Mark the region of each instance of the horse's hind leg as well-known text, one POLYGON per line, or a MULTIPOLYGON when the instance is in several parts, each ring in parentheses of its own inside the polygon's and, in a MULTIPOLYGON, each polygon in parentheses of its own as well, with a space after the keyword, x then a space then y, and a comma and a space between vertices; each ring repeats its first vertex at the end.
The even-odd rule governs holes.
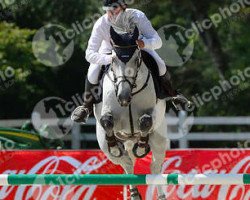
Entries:
MULTIPOLYGON (((125 170, 126 174, 134 174, 134 161, 132 161, 132 160, 127 154, 125 157, 125 155, 120 158, 121 159, 120 164, 123 168, 125 170)), ((142 200, 142 198, 139 192, 137 187, 133 185, 128 186, 130 187, 130 192, 131 200, 142 200)))
MULTIPOLYGON (((132 160, 129 156, 128 152, 124 152, 122 156, 120 157, 114 157, 109 151, 107 142, 105 138, 105 134, 106 134, 103 128, 100 124, 97 124, 97 138, 100 148, 111 162, 117 165, 121 165, 124 170, 127 174, 133 174, 134 172, 134 160, 132 160)), ((136 186, 131 186, 130 184, 130 188, 131 198, 133 200, 141 200, 141 199, 140 195, 136 186)))
MULTIPOLYGON (((162 172, 162 165, 164 161, 165 157, 165 154, 167 146, 167 138, 166 138, 162 136, 157 132, 153 132, 155 133, 150 134, 150 138, 149 143, 151 147, 152 152, 152 156, 151 169, 151 173, 154 174, 161 174, 162 172)), ((157 186, 158 194, 158 200, 166 200, 165 194, 164 194, 162 186, 157 186)))

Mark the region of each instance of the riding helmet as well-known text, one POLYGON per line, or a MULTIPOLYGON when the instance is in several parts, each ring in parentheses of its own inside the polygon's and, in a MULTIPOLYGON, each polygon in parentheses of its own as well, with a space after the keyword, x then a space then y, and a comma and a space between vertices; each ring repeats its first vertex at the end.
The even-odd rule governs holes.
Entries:
POLYGON ((103 0, 103 9, 106 10, 111 10, 117 7, 118 5, 123 6, 125 5, 126 7, 127 3, 126 5, 125 0, 103 0))

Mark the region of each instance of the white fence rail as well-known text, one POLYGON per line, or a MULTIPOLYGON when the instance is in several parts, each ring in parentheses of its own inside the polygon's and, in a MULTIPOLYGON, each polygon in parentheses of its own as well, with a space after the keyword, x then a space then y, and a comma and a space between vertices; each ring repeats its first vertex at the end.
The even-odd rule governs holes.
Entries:
MULTIPOLYGON (((216 125, 216 126, 220 125, 227 126, 231 125, 238 126, 250 126, 250 117, 202 117, 186 118, 185 113, 177 117, 171 117, 167 116, 166 118, 168 126, 166 130, 168 130, 168 135, 171 140, 178 141, 180 148, 189 148, 189 141, 241 141, 250 140, 250 132, 238 132, 240 133, 232 132, 188 132, 189 126, 198 125, 206 125, 211 126, 216 125)), ((65 141, 71 141, 71 145, 72 149, 78 149, 82 148, 81 143, 86 143, 92 141, 92 142, 96 141, 96 136, 94 132, 85 133, 81 133, 81 125, 74 124, 72 129, 71 134, 66 135, 63 139, 65 141)), ((20 128, 28 119, 23 119, 21 120, 0 120, 0 127, 13 128, 20 128)), ((95 126, 95 118, 90 118, 87 124, 82 126, 95 126)))

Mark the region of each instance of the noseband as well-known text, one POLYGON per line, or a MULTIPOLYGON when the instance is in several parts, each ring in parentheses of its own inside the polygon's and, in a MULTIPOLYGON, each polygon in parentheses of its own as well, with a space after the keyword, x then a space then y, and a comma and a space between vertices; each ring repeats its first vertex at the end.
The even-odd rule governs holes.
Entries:
POLYGON ((136 82, 138 75, 142 62, 142 57, 141 52, 137 45, 123 46, 113 45, 114 49, 115 48, 127 49, 137 47, 139 50, 139 55, 137 59, 136 66, 137 64, 136 73, 134 77, 129 77, 125 75, 121 76, 116 76, 116 75, 113 68, 113 62, 112 60, 111 66, 111 70, 113 74, 114 79, 113 82, 114 83, 116 96, 117 96, 118 92, 119 85, 124 82, 128 83, 131 89, 132 92, 133 90, 133 89, 137 87, 136 82), (129 81, 129 79, 132 79, 132 82, 129 81))

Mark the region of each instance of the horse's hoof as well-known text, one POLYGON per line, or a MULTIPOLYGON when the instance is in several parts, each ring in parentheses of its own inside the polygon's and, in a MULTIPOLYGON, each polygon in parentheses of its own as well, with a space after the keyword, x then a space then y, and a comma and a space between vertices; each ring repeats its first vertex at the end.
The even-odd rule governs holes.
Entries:
POLYGON ((166 200, 166 196, 164 195, 160 195, 162 196, 158 196, 158 200, 166 200))
POLYGON ((122 150, 117 146, 119 145, 116 145, 112 147, 109 147, 109 152, 113 157, 117 157, 118 158, 122 156, 123 155, 122 150))
POLYGON ((113 116, 111 114, 107 114, 103 116, 102 116, 100 120, 100 122, 105 131, 110 132, 111 132, 114 126, 113 116))
POLYGON ((133 188, 135 189, 130 189, 130 194, 131 200, 142 200, 141 194, 139 192, 137 188, 133 188))
POLYGON ((132 150, 135 157, 140 158, 144 158, 151 150, 151 149, 149 145, 150 144, 146 144, 142 147, 140 147, 138 143, 136 143, 133 148, 132 150))
POLYGON ((139 120, 139 126, 141 131, 145 133, 148 132, 149 132, 153 125, 153 121, 152 116, 146 114, 142 116, 139 120))
POLYGON ((140 194, 137 195, 132 197, 131 195, 131 200, 142 200, 142 198, 140 194))

